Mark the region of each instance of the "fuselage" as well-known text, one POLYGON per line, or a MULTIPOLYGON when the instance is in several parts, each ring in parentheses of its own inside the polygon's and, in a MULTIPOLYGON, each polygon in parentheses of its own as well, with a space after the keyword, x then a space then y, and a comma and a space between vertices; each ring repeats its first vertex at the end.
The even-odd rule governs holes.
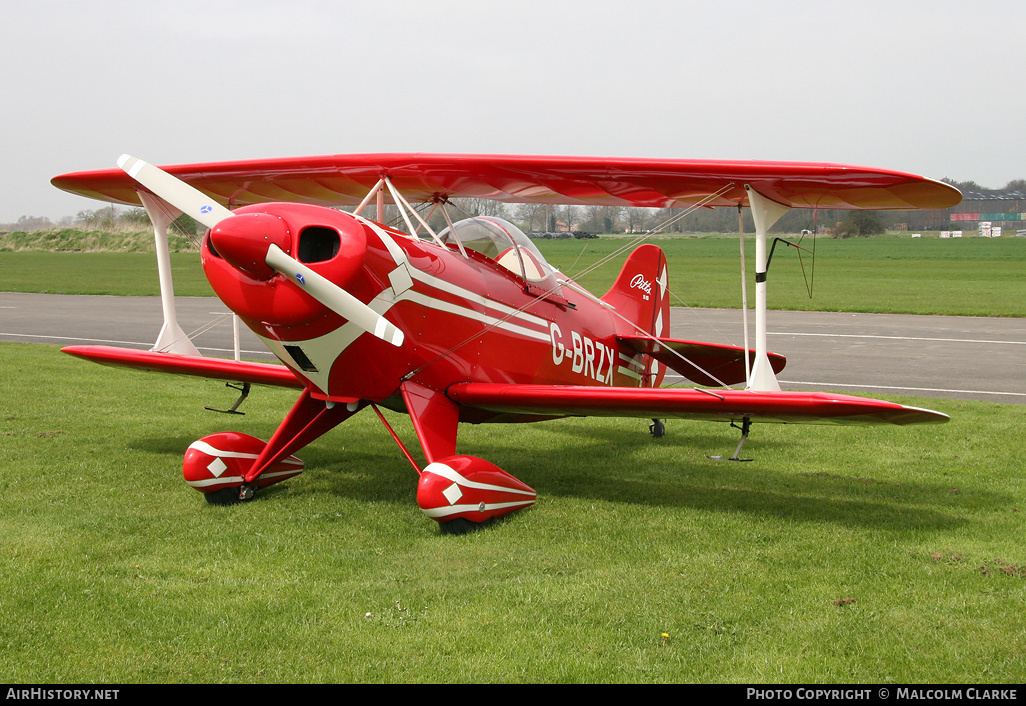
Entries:
MULTIPOLYGON (((534 280, 508 268, 509 259, 490 257, 474 250, 412 236, 351 214, 315 206, 279 203, 242 208, 234 213, 269 213, 285 222, 287 234, 279 238, 282 249, 354 296, 396 325, 406 336, 398 348, 363 331, 312 298, 282 273, 262 280, 228 263, 206 237, 202 251, 203 268, 216 293, 310 389, 314 397, 340 403, 383 402, 395 397, 400 384, 407 379, 440 392, 457 382, 498 382, 524 384, 640 386, 648 373, 645 358, 617 340, 617 333, 635 333, 632 323, 617 316, 611 307, 559 283, 554 271, 535 273, 534 280)), ((652 286, 649 277, 638 284, 652 286)))

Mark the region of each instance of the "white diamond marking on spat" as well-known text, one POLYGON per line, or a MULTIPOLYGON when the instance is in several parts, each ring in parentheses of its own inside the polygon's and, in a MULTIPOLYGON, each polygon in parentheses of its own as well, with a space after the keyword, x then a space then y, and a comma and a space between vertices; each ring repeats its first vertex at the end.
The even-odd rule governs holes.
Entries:
POLYGON ((463 495, 462 491, 456 482, 451 485, 442 492, 450 505, 455 504, 463 495))
POLYGON ((227 469, 227 465, 222 461, 220 457, 217 457, 206 467, 216 479, 227 469))

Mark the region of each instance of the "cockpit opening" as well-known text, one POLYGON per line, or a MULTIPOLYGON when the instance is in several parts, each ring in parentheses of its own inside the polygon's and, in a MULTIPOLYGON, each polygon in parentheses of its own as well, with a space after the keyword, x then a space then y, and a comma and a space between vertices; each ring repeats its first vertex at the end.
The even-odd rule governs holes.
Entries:
POLYGON ((554 278, 555 270, 549 265, 540 251, 528 237, 512 223, 500 218, 489 216, 478 216, 459 221, 439 233, 439 240, 448 245, 457 245, 457 240, 465 248, 476 252, 492 260, 529 283, 538 284, 554 278))

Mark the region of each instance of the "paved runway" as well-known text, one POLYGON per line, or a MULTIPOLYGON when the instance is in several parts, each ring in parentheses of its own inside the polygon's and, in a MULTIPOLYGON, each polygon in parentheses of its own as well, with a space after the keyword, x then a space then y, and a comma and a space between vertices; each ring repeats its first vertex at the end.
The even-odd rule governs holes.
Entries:
MULTIPOLYGON (((779 376, 784 389, 831 390, 862 394, 881 393, 1026 404, 1026 319, 770 311, 769 316, 769 348, 788 357, 788 364, 779 376)), ((162 320, 160 301, 157 297, 82 296, 0 293, 0 340, 60 344, 104 344, 149 349, 158 334, 162 320)), ((228 310, 218 299, 181 297, 176 300, 179 322, 188 334, 214 323, 211 328, 193 339, 205 355, 231 357, 232 327, 228 310)), ((743 345, 740 310, 673 309, 671 335, 676 338, 743 345)), ((242 354, 249 359, 273 358, 247 329, 242 330, 242 354)), ((754 347, 754 315, 750 315, 750 346, 754 347)))
MULTIPOLYGON (((815 312, 772 311, 768 312, 768 342, 770 350, 787 356, 788 364, 778 377, 784 389, 833 390, 855 394, 881 393, 1026 404, 1026 319, 815 312)), ((674 309, 671 318, 672 337, 744 345, 740 310, 674 309)), ((749 315, 750 347, 754 347, 754 315, 749 315)))

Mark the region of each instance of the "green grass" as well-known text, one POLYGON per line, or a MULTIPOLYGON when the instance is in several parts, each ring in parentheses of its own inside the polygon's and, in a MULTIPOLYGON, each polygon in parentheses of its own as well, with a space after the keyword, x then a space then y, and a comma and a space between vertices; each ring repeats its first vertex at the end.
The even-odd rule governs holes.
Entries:
MULTIPOLYGON (((808 253, 803 253, 804 272, 796 250, 778 243, 769 269, 769 307, 774 309, 994 316, 1026 316, 1026 280, 1021 275, 1026 262, 1026 238, 983 239, 979 238, 948 239, 889 236, 876 238, 842 239, 819 238, 815 242, 815 268, 813 272, 808 253), (811 280, 813 296, 810 300, 806 283, 811 280)), ((663 248, 668 258, 673 304, 700 307, 740 307, 739 245, 736 237, 694 237, 654 237, 649 241, 663 248)), ((572 277, 625 244, 623 238, 602 238, 591 240, 538 241, 549 261, 572 277)), ((613 283, 623 261, 622 256, 581 279, 580 283, 595 293, 604 293, 613 283)), ((749 306, 754 305, 754 245, 750 237, 746 243, 749 306)), ((801 247, 812 249, 812 240, 806 236, 801 247)))
MULTIPOLYGON (((112 229, 86 230, 72 228, 27 232, 22 231, 0 232, 0 251, 37 251, 114 252, 153 253, 155 249, 153 231, 148 228, 136 231, 131 227, 120 226, 112 229)), ((199 238, 194 235, 190 236, 183 231, 175 232, 168 233, 168 244, 171 252, 197 251, 199 238)))
MULTIPOLYGON (((151 253, 55 252, 19 251, 15 252, 0 252, 0 291, 87 295, 106 294, 133 296, 157 296, 160 292, 155 256, 151 253)), ((202 271, 198 253, 172 253, 170 257, 176 296, 215 296, 202 271)))
MULTIPOLYGON (((779 309, 996 316, 1026 316, 1026 278, 1021 276, 1026 262, 1026 238, 974 239, 888 237, 847 240, 818 238, 812 300, 795 249, 778 245, 770 270, 769 307, 779 309)), ((0 290, 76 294, 158 295, 159 287, 153 254, 142 253, 65 253, 20 251, 0 253, 0 290)), ((679 237, 655 237, 650 241, 662 247, 668 256, 673 304, 697 307, 740 307, 739 248, 735 237, 679 237)), ((630 241, 621 237, 605 237, 591 240, 537 241, 548 259, 567 274, 574 275, 630 241)), ((212 292, 199 267, 198 253, 171 254, 176 294, 188 296, 210 296, 212 292)), ((625 257, 620 256, 579 281, 596 294, 604 293, 616 278, 625 257)), ((749 304, 754 305, 754 244, 748 242, 749 304)), ((814 275, 806 258, 806 272, 810 279, 814 275)), ((808 237, 802 246, 812 247, 808 237)))
MULTIPOLYGON (((203 404, 229 404, 234 395, 219 383, 113 370, 63 356, 47 345, 0 344, 0 435, 0 550, 5 568, 0 585, 0 671, 10 683, 159 682, 917 682, 1023 682, 1026 648, 1023 447, 1007 440, 1021 424, 1022 406, 892 398, 952 414, 949 425, 901 428, 841 428, 756 425, 746 450, 756 460, 743 464, 709 461, 704 454, 732 452, 737 434, 725 425, 673 422, 661 441, 648 437, 645 420, 570 419, 533 425, 462 427, 460 451, 487 458, 538 489, 538 504, 480 533, 445 537, 415 506, 415 476, 374 415, 364 412, 301 452, 309 470, 240 507, 211 508, 180 479, 182 452, 193 439, 230 428, 268 438, 295 394, 259 388, 245 405, 247 417, 226 417, 202 410, 203 404)), ((402 437, 414 442, 408 418, 389 413, 402 437)))

